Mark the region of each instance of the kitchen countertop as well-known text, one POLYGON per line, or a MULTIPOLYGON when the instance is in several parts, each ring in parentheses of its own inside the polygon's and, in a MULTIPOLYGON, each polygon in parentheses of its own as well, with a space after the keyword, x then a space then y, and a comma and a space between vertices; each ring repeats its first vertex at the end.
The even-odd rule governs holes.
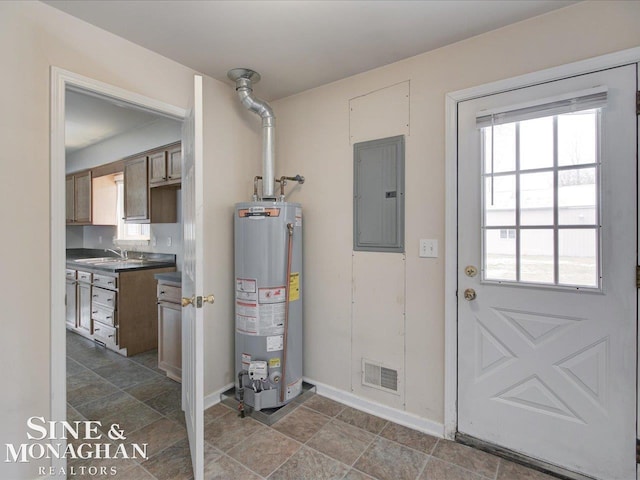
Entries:
POLYGON ((163 254, 144 252, 129 252, 128 260, 116 261, 118 257, 111 252, 106 252, 101 249, 67 249, 66 254, 66 264, 67 268, 82 270, 101 271, 113 273, 127 271, 163 268, 176 266, 175 255, 171 254, 163 254), (108 263, 96 264, 95 263, 83 262, 84 259, 109 258, 108 263))

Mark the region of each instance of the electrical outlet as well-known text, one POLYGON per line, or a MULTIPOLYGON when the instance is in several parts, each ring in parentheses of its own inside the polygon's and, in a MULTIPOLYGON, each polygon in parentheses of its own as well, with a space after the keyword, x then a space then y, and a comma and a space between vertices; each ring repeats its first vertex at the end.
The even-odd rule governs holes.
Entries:
POLYGON ((101 244, 102 244, 103 239, 101 235, 99 235, 98 238, 98 243, 101 244))
POLYGON ((420 239, 419 256, 425 258, 434 258, 438 257, 438 244, 437 240, 433 239, 420 239))
POLYGON ((172 238, 170 235, 168 238, 167 236, 167 240, 166 242, 168 247, 172 246, 172 238))
POLYGON ((154 235, 154 237, 152 237, 152 242, 151 242, 153 247, 156 247, 157 245, 157 239, 154 235))

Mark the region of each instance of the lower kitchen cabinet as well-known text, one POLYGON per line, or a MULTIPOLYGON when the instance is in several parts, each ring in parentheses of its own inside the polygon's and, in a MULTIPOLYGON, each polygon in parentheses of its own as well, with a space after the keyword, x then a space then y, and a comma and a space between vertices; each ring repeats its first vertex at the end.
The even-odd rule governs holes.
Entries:
POLYGON ((66 271, 65 300, 66 316, 66 325, 71 328, 76 328, 77 324, 77 291, 76 270, 68 269, 66 271))
POLYGON ((91 307, 92 295, 91 291, 92 287, 90 283, 79 281, 77 291, 77 328, 87 335, 93 335, 91 312, 91 307))
POLYGON ((181 288, 180 283, 166 281, 160 279, 158 282, 157 292, 158 308, 158 368, 165 371, 167 376, 176 381, 181 382, 182 362, 182 343, 181 339, 182 325, 181 288))
MULTIPOLYGON (((108 272, 95 270, 87 271, 77 271, 77 279, 75 323, 70 319, 73 313, 69 305, 70 286, 67 295, 67 328, 95 341, 125 356, 130 356, 158 348, 158 333, 156 287, 154 274, 175 271, 175 266, 150 269, 130 269, 118 272, 108 272)), ((71 280, 68 272, 67 281, 71 280)))

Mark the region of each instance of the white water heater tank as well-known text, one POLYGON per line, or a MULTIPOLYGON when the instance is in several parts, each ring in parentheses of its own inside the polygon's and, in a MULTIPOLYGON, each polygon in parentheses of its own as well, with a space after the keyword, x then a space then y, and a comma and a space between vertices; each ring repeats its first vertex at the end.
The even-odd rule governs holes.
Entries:
POLYGON ((243 402, 256 410, 281 407, 301 393, 302 387, 302 211, 300 204, 280 201, 257 201, 236 204, 234 218, 235 230, 235 342, 237 383, 235 388, 243 390, 243 402))

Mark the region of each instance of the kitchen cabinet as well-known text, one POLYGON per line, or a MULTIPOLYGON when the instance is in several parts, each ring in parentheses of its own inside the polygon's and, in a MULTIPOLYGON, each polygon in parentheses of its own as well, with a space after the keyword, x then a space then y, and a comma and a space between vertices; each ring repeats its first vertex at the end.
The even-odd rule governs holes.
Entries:
POLYGON ((77 271, 77 277, 78 281, 77 288, 77 328, 84 334, 90 336, 93 334, 92 316, 91 312, 92 302, 92 287, 91 283, 92 279, 92 273, 84 271, 77 271))
POLYGON ((77 173, 66 177, 66 205, 65 207, 67 224, 91 224, 92 216, 92 181, 91 170, 77 173))
POLYGON ((160 279, 158 282, 157 290, 158 310, 158 368, 164 371, 168 377, 176 381, 181 382, 182 360, 181 340, 182 326, 181 287, 180 283, 160 279))
POLYGON ((159 151, 149 155, 149 183, 151 188, 171 186, 179 187, 181 183, 181 173, 182 153, 181 144, 177 143, 159 151))
MULTIPOLYGON (((134 268, 116 272, 84 268, 77 271, 77 307, 75 325, 70 319, 66 322, 68 328, 107 347, 125 356, 129 356, 158 348, 157 296, 155 274, 175 271, 175 267, 147 268, 138 269, 134 268)), ((66 312, 71 317, 71 310, 66 312)))
POLYGON ((142 156, 140 157, 131 159, 125 162, 124 171, 124 217, 125 221, 144 223, 149 221, 149 198, 148 175, 148 156, 142 156))
MULTIPOLYGON (((163 150, 159 152, 151 152, 147 155, 136 157, 125 161, 124 176, 124 218, 126 222, 137 223, 177 223, 177 197, 175 188, 151 188, 150 183, 151 176, 148 172, 158 172, 149 166, 164 162, 166 170, 167 151, 163 150)), ((153 173, 154 177, 161 173, 153 173)))
POLYGON ((94 340, 100 341, 106 346, 112 349, 118 347, 117 325, 117 293, 116 288, 117 284, 118 274, 108 275, 94 273, 93 278, 92 310, 93 330, 94 340))
POLYGON ((66 281, 65 290, 66 294, 65 298, 66 318, 66 324, 72 328, 76 328, 77 314, 77 297, 76 293, 77 287, 76 274, 76 270, 70 269, 66 269, 66 281))

